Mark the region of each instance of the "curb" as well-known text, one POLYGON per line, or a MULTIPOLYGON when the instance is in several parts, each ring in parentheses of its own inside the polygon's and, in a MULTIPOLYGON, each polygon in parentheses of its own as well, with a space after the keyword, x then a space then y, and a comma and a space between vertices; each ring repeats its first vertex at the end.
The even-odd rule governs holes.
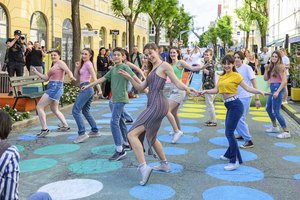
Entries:
MULTIPOLYGON (((28 119, 21 121, 20 121, 13 123, 12 127, 12 131, 18 131, 24 129, 24 128, 34 124, 39 123, 39 118, 34 111, 34 116, 32 116, 28 119)), ((60 108, 59 110, 64 113, 65 112, 69 110, 73 107, 73 104, 70 104, 60 108)), ((47 111, 46 113, 46 117, 51 117, 55 116, 51 111, 47 111)))
POLYGON ((298 112, 289 105, 287 104, 283 104, 281 107, 285 112, 299 124, 300 124, 300 113, 298 112))

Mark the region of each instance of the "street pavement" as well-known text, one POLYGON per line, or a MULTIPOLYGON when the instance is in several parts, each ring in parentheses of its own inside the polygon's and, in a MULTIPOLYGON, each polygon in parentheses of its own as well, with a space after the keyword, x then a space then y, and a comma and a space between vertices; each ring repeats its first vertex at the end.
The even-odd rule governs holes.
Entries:
MULTIPOLYGON (((139 186, 140 175, 137 169, 137 162, 132 151, 127 152, 127 157, 120 161, 107 161, 114 152, 113 140, 109 125, 111 114, 106 100, 98 100, 92 103, 91 111, 100 129, 102 136, 98 138, 90 138, 82 144, 72 144, 77 134, 77 127, 69 109, 62 110, 71 128, 71 132, 61 133, 55 132, 58 122, 57 118, 53 117, 47 119, 49 127, 52 131, 46 138, 38 139, 34 136, 41 128, 38 122, 33 126, 24 128, 10 135, 9 141, 18 147, 21 156, 20 195, 21 199, 25 199, 36 191, 44 191, 49 192, 53 199, 62 200, 71 199, 94 200, 105 199, 109 200, 150 199, 156 200, 161 199, 192 200, 196 199, 217 200, 221 199, 232 200, 267 200, 272 199, 285 200, 298 200, 300 193, 300 148, 299 125, 283 112, 293 138, 281 140, 276 138, 276 134, 266 134, 264 130, 270 126, 269 120, 264 109, 251 108, 247 119, 255 147, 247 150, 241 150, 244 163, 237 170, 228 172, 223 169, 226 163, 218 159, 225 151, 228 145, 224 132, 224 122, 226 110, 222 102, 216 102, 216 110, 218 121, 218 127, 206 127, 202 125, 206 119, 204 101, 197 101, 190 99, 184 102, 179 111, 184 135, 177 144, 170 144, 171 138, 168 134, 171 129, 169 122, 165 118, 158 134, 158 138, 162 143, 172 169, 171 173, 153 172, 146 186, 139 186)), ((127 110, 135 119, 146 106, 147 98, 143 95, 139 98, 133 99, 126 106, 127 110)), ((152 166, 159 162, 151 156, 146 156, 147 162, 152 166)))

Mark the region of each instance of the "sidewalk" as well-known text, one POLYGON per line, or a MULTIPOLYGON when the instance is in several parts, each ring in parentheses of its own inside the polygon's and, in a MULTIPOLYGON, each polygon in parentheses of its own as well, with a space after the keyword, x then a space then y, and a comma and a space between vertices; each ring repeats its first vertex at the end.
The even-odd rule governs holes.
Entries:
POLYGON ((289 100, 288 104, 284 104, 282 105, 282 109, 291 117, 299 124, 300 124, 300 102, 290 101, 289 100))

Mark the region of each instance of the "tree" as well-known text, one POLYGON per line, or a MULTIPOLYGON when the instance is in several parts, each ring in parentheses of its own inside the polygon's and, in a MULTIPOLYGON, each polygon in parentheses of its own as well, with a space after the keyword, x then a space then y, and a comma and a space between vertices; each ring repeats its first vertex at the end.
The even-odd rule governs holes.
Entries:
POLYGON ((226 46, 226 44, 231 44, 232 42, 232 38, 233 30, 231 24, 231 17, 227 15, 225 15, 217 21, 217 25, 216 30, 218 36, 222 41, 224 45, 224 49, 226 46))
POLYGON ((217 30, 215 26, 215 25, 211 26, 210 26, 207 32, 208 32, 208 41, 213 45, 214 53, 215 55, 217 52, 217 43, 218 39, 217 30))
POLYGON ((156 45, 159 45, 160 37, 160 31, 166 21, 170 18, 174 18, 174 15, 176 15, 178 11, 178 9, 177 4, 178 4, 177 0, 153 0, 149 7, 147 12, 149 15, 155 27, 155 41, 156 45))
MULTIPOLYGON (((177 14, 174 15, 174 17, 167 19, 165 25, 166 30, 166 34, 169 39, 170 43, 170 45, 171 47, 175 39, 178 39, 180 36, 180 32, 183 31, 187 31, 191 29, 190 25, 192 17, 184 10, 183 6, 182 5, 181 7, 179 7, 177 14)), ((182 34, 181 38, 183 41, 184 46, 187 46, 188 40, 188 32, 186 32, 182 34)))
POLYGON ((128 4, 125 5, 124 1, 122 0, 112 0, 112 9, 116 16, 120 17, 123 16, 126 20, 128 22, 129 36, 129 52, 131 55, 134 44, 134 27, 140 13, 145 12, 146 12, 149 7, 151 3, 151 1, 147 0, 140 0, 136 1, 132 0, 128 0, 128 4), (123 12, 124 8, 128 8, 131 10, 131 14, 129 16, 125 16, 123 12))
POLYGON ((80 51, 81 37, 81 32, 80 17, 80 13, 79 4, 80 0, 72 0, 71 3, 72 17, 73 35, 73 53, 72 62, 72 66, 68 66, 72 69, 70 70, 73 70, 73 66, 75 66, 75 62, 80 60, 80 55, 81 49, 80 51))
POLYGON ((245 5, 246 3, 249 7, 251 16, 251 19, 256 21, 258 25, 261 37, 261 47, 267 46, 266 45, 266 37, 268 25, 268 15, 269 17, 268 8, 268 0, 245 0, 245 5))
POLYGON ((206 32, 202 33, 202 35, 200 37, 199 42, 199 46, 202 47, 207 47, 209 43, 209 34, 207 30, 206 32))
POLYGON ((236 13, 239 19, 241 20, 242 24, 239 25, 239 27, 242 31, 246 32, 245 47, 247 50, 248 48, 249 40, 250 30, 252 22, 253 21, 251 17, 250 8, 248 4, 244 4, 244 6, 240 8, 235 10, 236 13))

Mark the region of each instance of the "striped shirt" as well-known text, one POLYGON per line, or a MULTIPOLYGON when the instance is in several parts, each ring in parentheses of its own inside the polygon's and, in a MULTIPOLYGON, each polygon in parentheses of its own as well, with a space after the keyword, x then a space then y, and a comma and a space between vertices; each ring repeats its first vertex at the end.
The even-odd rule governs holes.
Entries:
POLYGON ((20 173, 19 166, 19 162, 20 156, 15 146, 11 146, 4 152, 0 159, 0 200, 18 200, 19 198, 18 188, 19 182, 19 171, 20 173))

